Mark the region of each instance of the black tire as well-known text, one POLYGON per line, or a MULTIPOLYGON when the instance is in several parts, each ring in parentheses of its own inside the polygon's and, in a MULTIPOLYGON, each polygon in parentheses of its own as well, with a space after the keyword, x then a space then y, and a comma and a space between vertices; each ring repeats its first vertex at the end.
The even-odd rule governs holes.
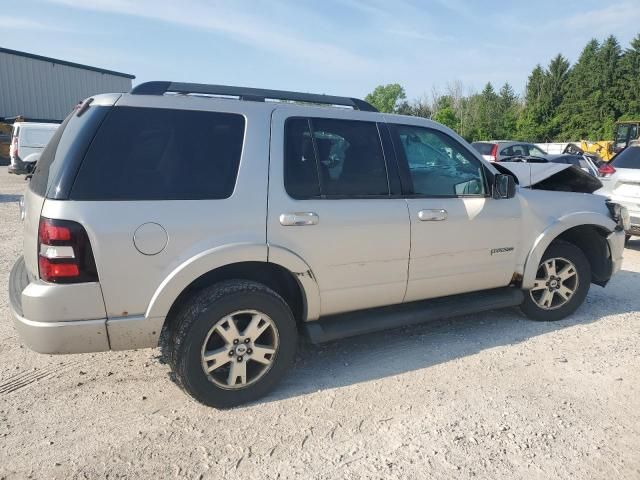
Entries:
POLYGON ((193 296, 178 313, 165 342, 165 349, 169 350, 167 357, 174 373, 176 382, 184 391, 203 404, 218 408, 231 408, 263 397, 282 379, 294 361, 298 337, 295 319, 287 303, 275 292, 264 285, 256 282, 243 280, 228 280, 204 289, 193 296), (246 309, 259 311, 269 316, 275 325, 278 335, 278 346, 270 367, 266 373, 254 383, 239 389, 230 390, 222 388, 212 381, 202 366, 202 348, 209 332, 218 321, 233 312, 246 309))
POLYGON ((626 247, 628 245, 631 239, 632 235, 628 234, 626 234, 625 237, 625 243, 624 243, 626 247))
POLYGON ((541 321, 555 321, 563 319, 575 312, 580 305, 584 302, 591 284, 591 265, 581 249, 572 244, 564 242, 554 242, 548 248, 541 260, 541 265, 547 260, 554 258, 564 258, 570 261, 574 265, 577 272, 578 280, 578 285, 576 290, 566 303, 557 309, 550 310, 546 310, 539 306, 533 299, 529 291, 525 292, 525 298, 520 308, 525 315, 532 320, 541 321))

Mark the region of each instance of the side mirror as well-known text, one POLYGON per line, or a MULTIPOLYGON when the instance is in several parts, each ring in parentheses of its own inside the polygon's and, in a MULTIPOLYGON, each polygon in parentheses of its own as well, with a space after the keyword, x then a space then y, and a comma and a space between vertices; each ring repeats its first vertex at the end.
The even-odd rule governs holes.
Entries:
POLYGON ((512 175, 504 174, 495 175, 493 189, 493 199, 507 199, 515 197, 516 187, 516 183, 514 178, 512 175))

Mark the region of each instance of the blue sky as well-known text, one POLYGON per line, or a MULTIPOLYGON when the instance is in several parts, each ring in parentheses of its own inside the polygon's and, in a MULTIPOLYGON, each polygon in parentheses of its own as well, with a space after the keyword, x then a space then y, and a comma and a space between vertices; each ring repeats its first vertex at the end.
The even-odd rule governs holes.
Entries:
POLYGON ((498 86, 507 81, 521 92, 532 68, 538 63, 546 64, 552 56, 560 52, 574 62, 585 43, 592 37, 602 39, 613 32, 624 46, 640 31, 640 9, 637 0, 564 0, 513 1, 427 0, 220 1, 206 0, 22 0, 3 3, 0 13, 0 46, 135 74, 137 82, 152 80, 175 80, 297 90, 340 95, 363 96, 379 84, 397 82, 404 86, 410 98, 430 95, 433 88, 443 90, 449 82, 460 81, 466 90, 480 89, 488 80, 498 86))

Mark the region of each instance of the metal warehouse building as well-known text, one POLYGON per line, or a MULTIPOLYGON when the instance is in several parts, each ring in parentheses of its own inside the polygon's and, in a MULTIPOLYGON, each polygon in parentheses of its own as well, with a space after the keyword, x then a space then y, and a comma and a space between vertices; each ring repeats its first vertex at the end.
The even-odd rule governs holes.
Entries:
POLYGON ((20 115, 29 120, 52 121, 62 121, 76 104, 83 99, 94 94, 114 92, 125 92, 131 90, 133 75, 108 70, 13 50, 0 48, 0 119, 10 120, 20 115))

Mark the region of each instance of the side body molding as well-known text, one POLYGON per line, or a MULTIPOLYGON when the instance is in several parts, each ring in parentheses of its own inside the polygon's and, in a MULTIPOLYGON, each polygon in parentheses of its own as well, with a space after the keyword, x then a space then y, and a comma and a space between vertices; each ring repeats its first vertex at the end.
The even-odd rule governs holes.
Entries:
POLYGON ((615 230, 616 224, 612 219, 605 215, 593 212, 576 212, 565 215, 559 218, 542 232, 535 240, 527 256, 525 264, 522 286, 523 289, 529 289, 533 287, 536 273, 542 257, 551 242, 564 232, 574 227, 586 225, 600 227, 612 233, 615 230))

